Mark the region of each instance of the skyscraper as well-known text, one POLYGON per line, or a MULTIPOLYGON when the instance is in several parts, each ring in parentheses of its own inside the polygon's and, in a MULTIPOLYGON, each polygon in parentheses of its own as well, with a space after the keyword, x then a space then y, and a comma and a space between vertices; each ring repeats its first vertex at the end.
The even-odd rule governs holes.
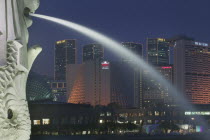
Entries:
MULTIPOLYGON (((144 69, 143 75, 144 73, 143 80, 143 88, 144 102, 144 106, 147 107, 155 106, 159 104, 164 104, 169 105, 173 104, 173 99, 170 93, 169 88, 170 87, 165 87, 160 83, 154 79, 154 78, 150 76, 152 74, 145 70, 144 69)), ((166 80, 172 84, 173 80, 173 66, 155 66, 156 71, 160 73, 166 80)))
POLYGON ((174 43, 174 79, 176 87, 182 92, 186 95, 190 102, 194 104, 210 104, 210 44, 204 43, 188 40, 179 40, 174 43))
POLYGON ((101 61, 104 57, 104 47, 103 49, 102 45, 98 44, 87 44, 89 45, 85 45, 83 48, 83 63, 87 62, 88 61, 97 61, 97 60, 101 61))
POLYGON ((76 62, 76 55, 77 51, 76 46, 76 40, 72 40, 68 39, 70 40, 65 40, 57 41, 55 45, 55 52, 54 69, 54 79, 57 80, 66 80, 66 68, 67 64, 75 64, 76 62))
POLYGON ((147 57, 148 63, 152 64, 153 65, 165 66, 169 65, 170 59, 169 44, 170 43, 166 41, 166 40, 162 38, 158 38, 150 39, 148 37, 147 42, 147 57))
MULTIPOLYGON (((173 67, 174 66, 170 65, 170 43, 164 39, 162 38, 148 38, 147 41, 147 60, 149 64, 153 65, 156 70, 165 78, 170 82, 172 83, 173 79, 173 67)), ((163 87, 163 85, 157 81, 153 79, 153 77, 149 76, 152 74, 148 73, 148 70, 144 70, 143 75, 143 88, 142 88, 144 96, 144 106, 146 107, 150 106, 154 106, 161 103, 162 104, 171 104, 172 99, 169 97, 169 93, 168 88, 170 87, 163 87)))
POLYGON ((123 62, 112 62, 110 65, 110 69, 111 87, 111 102, 114 103, 115 103, 124 108, 129 108, 134 107, 134 103, 135 97, 134 99, 135 93, 134 86, 135 88, 134 80, 135 82, 134 68, 130 67, 131 66, 127 63, 123 62))
MULTIPOLYGON (((116 102, 117 103, 123 107, 130 107, 141 108, 142 106, 143 101, 142 88, 142 72, 138 67, 132 66, 130 66, 134 63, 135 59, 134 61, 131 56, 126 54, 121 54, 121 59, 119 62, 115 62, 111 63, 111 68, 110 66, 111 74, 111 97, 112 102, 116 102)), ((139 43, 127 42, 123 42, 122 45, 124 47, 131 51, 140 57, 143 57, 143 45, 139 43)))
MULTIPOLYGON (((123 42, 122 45, 124 47, 131 51, 137 55, 141 57, 143 57, 143 45, 139 43, 129 42, 123 42)), ((130 56, 126 54, 122 54, 121 58, 123 62, 125 62, 128 61, 126 62, 133 61, 131 56, 130 56)))
MULTIPOLYGON (((142 108, 143 106, 143 101, 142 84, 142 70, 141 70, 137 67, 133 67, 133 72, 132 70, 133 76, 132 75, 133 79, 133 105, 132 107, 138 108, 142 108)), ((142 58, 143 58, 143 45, 139 43, 129 42, 124 42, 122 43, 123 47, 124 47, 136 54, 138 56, 142 58)), ((124 55, 122 59, 122 62, 127 63, 125 62, 132 63, 134 61, 131 56, 124 55)))
POLYGON ((54 81, 52 81, 51 86, 52 92, 55 96, 56 97, 55 100, 61 102, 65 102, 67 101, 66 96, 66 68, 68 64, 75 64, 76 62, 76 55, 77 51, 76 44, 76 40, 70 39, 66 40, 61 40, 56 42, 55 46, 55 50, 54 67, 54 81))

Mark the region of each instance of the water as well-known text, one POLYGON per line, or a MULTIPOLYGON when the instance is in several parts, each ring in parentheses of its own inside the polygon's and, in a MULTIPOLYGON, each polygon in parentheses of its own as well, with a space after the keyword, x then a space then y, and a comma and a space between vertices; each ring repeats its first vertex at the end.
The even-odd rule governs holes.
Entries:
MULTIPOLYGON (((138 68, 146 70, 149 72, 151 77, 152 77, 159 82, 166 88, 168 88, 171 94, 174 98, 177 103, 182 109, 187 110, 195 110, 193 106, 189 103, 183 93, 180 92, 169 83, 171 82, 168 81, 158 72, 150 65, 147 63, 141 58, 126 48, 116 41, 98 32, 84 26, 68 21, 53 17, 37 14, 31 14, 31 16, 37 17, 43 19, 54 22, 58 24, 62 25, 68 28, 76 31, 100 43, 105 47, 110 50, 118 56, 126 54, 126 55, 131 56, 134 61, 134 63, 129 65, 133 66, 132 65, 138 66, 138 68)), ((203 125, 205 124, 203 120, 203 125)))
POLYGON ((32 135, 31 140, 114 140, 112 139, 117 140, 200 140, 200 136, 196 135, 198 136, 119 136, 115 135, 109 136, 110 135, 98 136, 90 136, 86 135, 88 136, 33 136, 32 135))

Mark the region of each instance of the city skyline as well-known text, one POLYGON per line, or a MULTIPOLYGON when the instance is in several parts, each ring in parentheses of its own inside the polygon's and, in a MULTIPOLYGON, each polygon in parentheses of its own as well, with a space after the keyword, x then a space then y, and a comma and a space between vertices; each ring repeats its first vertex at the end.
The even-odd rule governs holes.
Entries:
POLYGON ((180 139, 191 140, 208 140, 210 135, 210 31, 209 0, 129 0, 93 0, 89 1, 79 0, 65 0, 61 1, 55 0, 0 0, 0 105, 0 140, 35 140, 70 139, 115 140, 122 139, 129 140, 140 139, 157 140, 161 139, 170 140, 180 139))
MULTIPOLYGON (((210 42, 208 35, 210 30, 206 30, 210 22, 208 15, 208 7, 209 1, 205 1, 199 2, 195 0, 186 0, 186 2, 180 1, 175 1, 169 2, 165 0, 160 0, 154 1, 150 0, 146 1, 139 1, 135 0, 131 2, 124 1, 116 1, 109 4, 112 1, 102 1, 98 2, 94 0, 90 2, 73 1, 73 0, 57 4, 57 1, 53 0, 49 6, 46 1, 41 1, 41 5, 37 13, 45 14, 65 19, 74 21, 95 29, 112 37, 120 42, 132 42, 141 43, 144 47, 146 44, 146 38, 168 38, 178 34, 185 34, 188 36, 192 37, 201 42, 210 42), (75 5, 70 8, 67 8, 68 4, 75 5), (196 6, 198 9, 195 13, 196 6), (59 10, 59 13, 54 11, 59 10), (108 6, 109 11, 106 10, 108 6), (57 10, 54 10, 55 6, 57 10)), ((93 43, 97 43, 97 42, 90 40, 85 37, 65 28, 60 28, 60 26, 55 24, 48 24, 48 22, 37 19, 34 19, 33 28, 30 29, 30 35, 32 39, 30 40, 29 44, 39 43, 43 48, 42 53, 33 66, 33 70, 42 74, 53 75, 53 72, 51 68, 53 68, 53 46, 56 41, 66 39, 78 39, 78 48, 79 62, 81 62, 82 46, 93 43)), ((114 59, 108 51, 104 57, 114 59)))

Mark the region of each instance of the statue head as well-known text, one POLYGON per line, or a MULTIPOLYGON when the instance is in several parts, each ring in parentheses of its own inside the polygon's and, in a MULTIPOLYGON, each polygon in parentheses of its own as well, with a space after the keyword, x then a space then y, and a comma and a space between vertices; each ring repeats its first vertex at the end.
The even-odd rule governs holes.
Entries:
POLYGON ((20 59, 20 64, 25 67, 28 68, 28 60, 24 58, 27 58, 27 52, 28 48, 27 48, 29 37, 28 29, 32 24, 32 20, 30 16, 30 13, 34 13, 39 6, 40 2, 39 0, 15 0, 17 1, 18 17, 19 23, 14 26, 16 26, 18 30, 16 32, 16 40, 18 40, 23 46, 20 51, 20 56, 19 61, 20 59))
POLYGON ((26 26, 29 27, 32 25, 32 21, 30 17, 30 13, 35 13, 36 9, 39 7, 40 1, 38 0, 24 0, 24 11, 22 12, 24 12, 23 16, 24 14, 24 19, 26 23, 26 26))

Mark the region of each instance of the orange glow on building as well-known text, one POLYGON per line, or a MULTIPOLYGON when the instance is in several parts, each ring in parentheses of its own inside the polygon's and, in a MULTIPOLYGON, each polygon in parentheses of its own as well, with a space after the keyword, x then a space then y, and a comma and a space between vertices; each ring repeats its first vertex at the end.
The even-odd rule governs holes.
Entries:
POLYGON ((68 100, 68 103, 72 103, 77 104, 86 102, 85 101, 85 95, 84 80, 84 74, 83 76, 84 71, 84 67, 81 66, 79 69, 79 71, 76 76, 76 80, 74 81, 72 90, 68 100))
POLYGON ((210 46, 206 43, 200 43, 192 41, 181 40, 176 42, 175 47, 174 56, 175 77, 174 75, 175 80, 175 84, 179 90, 186 94, 186 95, 191 103, 196 104, 210 104, 210 51, 210 46))
POLYGON ((100 105, 108 105, 110 102, 110 81, 109 76, 110 78, 109 70, 107 69, 102 69, 100 63, 96 63, 91 61, 92 62, 87 62, 83 64, 71 64, 67 66, 67 83, 68 103, 81 104, 89 104, 93 106, 100 105))

